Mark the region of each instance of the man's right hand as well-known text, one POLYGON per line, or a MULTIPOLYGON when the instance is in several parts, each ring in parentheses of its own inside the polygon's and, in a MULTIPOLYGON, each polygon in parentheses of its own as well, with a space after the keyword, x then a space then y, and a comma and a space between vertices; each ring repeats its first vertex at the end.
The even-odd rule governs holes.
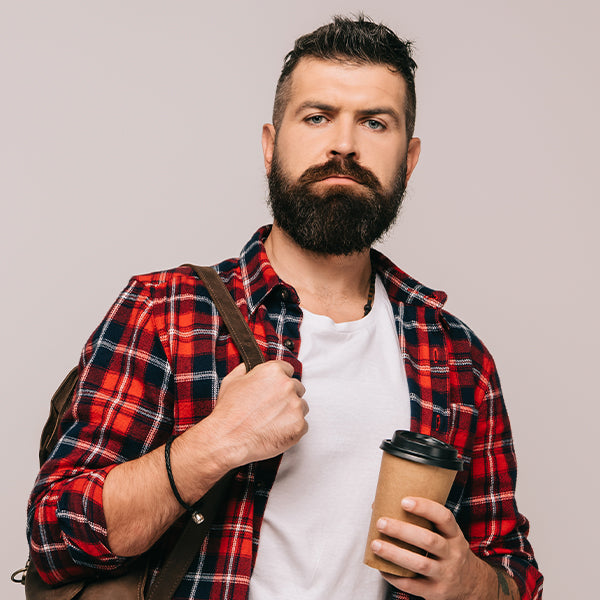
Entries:
POLYGON ((224 444, 223 457, 229 467, 234 468, 248 463, 273 457, 294 446, 307 431, 308 427, 305 417, 309 409, 303 397, 305 389, 302 383, 293 377, 293 368, 289 363, 282 361, 267 361, 247 373, 244 364, 240 364, 223 379, 214 411, 207 419, 220 433, 224 444))

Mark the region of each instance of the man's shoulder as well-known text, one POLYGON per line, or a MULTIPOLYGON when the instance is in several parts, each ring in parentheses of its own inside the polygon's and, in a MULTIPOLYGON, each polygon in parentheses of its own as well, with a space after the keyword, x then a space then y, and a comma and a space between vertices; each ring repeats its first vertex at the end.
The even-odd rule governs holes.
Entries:
MULTIPOLYGON (((130 281, 134 284, 144 287, 148 287, 156 289, 161 288, 168 292, 168 289, 174 286, 185 285, 191 285, 195 287, 204 287, 201 280, 195 272, 191 263, 187 263, 176 267, 154 271, 133 275, 130 281)), ((227 259, 219 263, 209 266, 217 271, 226 283, 234 277, 239 276, 240 271, 238 259, 227 259)))
MULTIPOLYGON (((258 229, 241 250, 239 257, 228 258, 214 264, 209 265, 217 271, 224 282, 230 289, 237 287, 235 282, 244 281, 238 285, 242 287, 251 285, 254 281, 264 276, 266 257, 263 243, 270 230, 270 226, 265 226, 258 229)), ((135 275, 130 279, 139 285, 148 287, 165 289, 173 285, 185 285, 202 286, 201 281, 195 273, 190 263, 171 268, 135 275)))
MULTIPOLYGON (((128 315, 130 310, 136 315, 142 314, 152 322, 153 326, 164 332, 172 328, 185 329, 195 324, 210 322, 215 309, 213 298, 202 280, 198 277, 191 264, 185 264, 175 267, 137 274, 132 276, 114 304, 128 315)), ((239 283, 239 270, 235 260, 229 259, 215 265, 209 265, 219 273, 234 298, 240 295, 239 288, 243 288, 239 283)), ((135 318, 127 315, 127 319, 135 318)), ((115 312, 113 307, 109 312, 115 312)))
POLYGON ((383 255, 376 253, 379 268, 391 298, 415 310, 411 311, 417 319, 422 320, 421 327, 441 327, 446 333, 448 340, 452 343, 454 352, 462 353, 479 356, 482 361, 484 357, 491 357, 489 352, 482 340, 465 321, 448 311, 445 307, 447 296, 446 292, 429 287, 408 274, 383 255))
POLYGON ((441 310, 441 316, 449 338, 453 344, 459 348, 468 346, 469 354, 473 355, 473 353, 479 355, 480 359, 491 358, 490 352, 479 336, 475 333, 473 329, 460 318, 446 310, 441 310))
POLYGON ((385 286, 391 300, 410 306, 429 308, 440 311, 447 299, 446 293, 426 286, 401 269, 387 257, 376 250, 372 250, 371 254, 371 258, 374 265, 385 286))

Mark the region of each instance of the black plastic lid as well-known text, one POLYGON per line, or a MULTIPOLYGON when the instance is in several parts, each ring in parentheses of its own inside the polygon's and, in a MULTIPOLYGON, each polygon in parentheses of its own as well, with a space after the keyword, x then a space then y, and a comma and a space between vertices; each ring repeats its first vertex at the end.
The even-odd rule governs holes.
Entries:
POLYGON ((415 462, 437 466, 442 468, 460 471, 463 469, 463 461, 459 459, 457 450, 452 446, 430 436, 414 432, 402 430, 397 430, 391 440, 387 439, 382 442, 379 448, 392 455, 415 462))

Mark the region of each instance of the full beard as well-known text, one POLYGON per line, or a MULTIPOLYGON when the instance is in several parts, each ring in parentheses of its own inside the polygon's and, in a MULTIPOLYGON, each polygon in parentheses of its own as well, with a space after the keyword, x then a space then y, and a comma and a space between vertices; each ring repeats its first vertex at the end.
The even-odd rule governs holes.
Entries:
POLYGON ((301 248, 317 253, 332 255, 348 255, 369 248, 387 232, 397 218, 406 187, 406 157, 400 166, 390 192, 384 191, 377 177, 369 170, 350 159, 333 159, 322 165, 309 167, 296 182, 291 181, 283 171, 275 150, 268 179, 269 189, 269 204, 275 223, 291 237, 301 248), (349 176, 362 185, 333 185, 323 192, 314 191, 314 183, 332 175, 349 176))

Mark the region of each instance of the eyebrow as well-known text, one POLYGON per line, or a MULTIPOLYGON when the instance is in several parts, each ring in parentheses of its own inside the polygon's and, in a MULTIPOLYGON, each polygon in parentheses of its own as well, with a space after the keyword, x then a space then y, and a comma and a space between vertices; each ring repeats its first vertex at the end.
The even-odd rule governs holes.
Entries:
MULTIPOLYGON (((363 117, 381 115, 387 115, 394 121, 397 126, 401 126, 401 117, 397 110, 390 107, 381 106, 379 107, 374 107, 358 111, 358 114, 363 117)), ((340 109, 332 105, 320 102, 319 101, 307 100, 300 105, 295 112, 297 115, 307 109, 316 109, 324 112, 335 113, 340 109)))
POLYGON ((337 112, 338 109, 332 105, 326 104, 321 102, 310 100, 304 102, 296 109, 295 114, 297 115, 305 110, 310 109, 314 109, 319 110, 325 112, 337 112))

